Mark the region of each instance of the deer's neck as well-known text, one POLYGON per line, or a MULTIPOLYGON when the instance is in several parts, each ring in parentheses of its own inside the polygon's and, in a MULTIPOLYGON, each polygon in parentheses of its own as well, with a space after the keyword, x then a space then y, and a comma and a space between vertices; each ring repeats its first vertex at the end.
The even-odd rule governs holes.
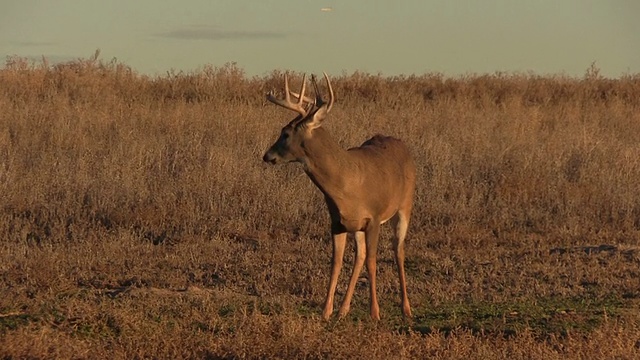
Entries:
POLYGON ((304 162, 305 166, 305 171, 317 187, 328 197, 334 199, 340 196, 343 185, 343 181, 344 177, 349 170, 349 153, 339 145, 324 128, 319 128, 314 130, 313 136, 305 140, 304 149, 306 157, 304 162))

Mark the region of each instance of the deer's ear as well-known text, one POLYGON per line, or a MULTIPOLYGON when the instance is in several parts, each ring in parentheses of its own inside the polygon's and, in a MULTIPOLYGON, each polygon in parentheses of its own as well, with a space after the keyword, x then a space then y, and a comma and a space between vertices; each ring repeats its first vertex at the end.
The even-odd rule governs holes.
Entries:
POLYGON ((327 104, 323 104, 314 114, 307 119, 305 126, 306 125, 308 129, 312 130, 320 127, 325 119, 328 112, 328 109, 327 104))

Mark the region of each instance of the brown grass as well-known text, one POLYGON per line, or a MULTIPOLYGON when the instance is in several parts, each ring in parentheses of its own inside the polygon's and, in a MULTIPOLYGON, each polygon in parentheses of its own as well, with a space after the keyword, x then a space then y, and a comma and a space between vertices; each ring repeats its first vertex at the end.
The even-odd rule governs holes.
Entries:
MULTIPOLYGON (((297 165, 270 167, 261 163, 261 156, 291 115, 263 101, 266 90, 281 87, 281 72, 250 79, 235 65, 156 77, 142 76, 123 64, 89 59, 50 67, 11 57, 0 75, 0 358, 377 358, 632 358, 640 356, 640 252, 640 78, 633 76, 613 80, 602 78, 594 66, 581 79, 517 74, 501 74, 447 78, 437 74, 394 78, 358 73, 333 78, 338 101, 327 127, 345 147, 356 146, 377 132, 400 137, 410 145, 420 172, 407 252, 408 283, 416 318, 409 322, 401 318, 396 272, 388 241, 380 242, 379 292, 383 321, 369 322, 365 275, 357 289, 351 314, 346 320, 323 322, 319 317, 328 279, 330 252, 327 214, 321 196, 297 165)), ((339 301, 346 287, 344 274, 339 287, 339 301)))

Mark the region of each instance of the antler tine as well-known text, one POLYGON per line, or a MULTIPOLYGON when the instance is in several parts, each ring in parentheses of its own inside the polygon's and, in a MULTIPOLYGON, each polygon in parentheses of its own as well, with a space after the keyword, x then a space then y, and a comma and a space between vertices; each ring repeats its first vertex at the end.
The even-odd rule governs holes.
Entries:
MULTIPOLYGON (((301 106, 305 101, 307 104, 307 106, 311 106, 311 107, 315 106, 316 103, 314 99, 313 99, 303 94, 305 93, 305 89, 304 86, 300 94, 293 91, 289 91, 289 93, 299 100, 298 102, 301 106)), ((306 76, 306 73, 303 77, 303 85, 306 85, 306 81, 304 80, 306 76)), ((313 77, 315 75, 312 75, 312 79, 313 77)))
POLYGON ((289 92, 290 93, 288 81, 288 75, 286 72, 284 76, 285 82, 285 100, 287 103, 291 103, 290 98, 289 92))
POLYGON ((314 104, 315 104, 319 107, 323 105, 325 103, 318 88, 316 75, 314 74, 313 73, 311 78, 314 89, 315 95, 314 104))
POLYGON ((291 94, 295 94, 289 90, 288 77, 285 72, 285 99, 279 99, 274 96, 273 91, 270 91, 267 95, 267 100, 275 104, 283 107, 287 109, 292 110, 298 113, 303 117, 307 115, 308 111, 304 108, 303 103, 305 98, 304 94, 306 89, 306 73, 303 77, 301 91, 300 96, 298 96, 298 102, 294 104, 291 100, 291 94))
POLYGON ((324 76, 327 83, 328 88, 330 97, 327 109, 327 113, 332 109, 334 102, 335 99, 334 94, 329 77, 326 72, 323 71, 324 76))
MULTIPOLYGON (((307 96, 303 96, 304 102, 309 103, 309 104, 314 103, 314 99, 311 99, 311 98, 307 96)), ((295 98, 299 100, 301 98, 300 94, 293 91, 290 91, 290 94, 294 96, 295 98)))
MULTIPOLYGON (((315 75, 312 75, 312 82, 316 95, 315 103, 318 107, 327 104, 323 99, 320 92, 318 88, 317 81, 315 75)), ((327 113, 332 109, 334 102, 335 98, 331 83, 327 74, 323 72, 328 87, 329 93, 329 99, 327 107, 327 113)))
POLYGON ((305 96, 306 84, 306 72, 303 76, 301 88, 300 93, 298 97, 298 101, 297 105, 301 107, 302 107, 304 100, 305 96))

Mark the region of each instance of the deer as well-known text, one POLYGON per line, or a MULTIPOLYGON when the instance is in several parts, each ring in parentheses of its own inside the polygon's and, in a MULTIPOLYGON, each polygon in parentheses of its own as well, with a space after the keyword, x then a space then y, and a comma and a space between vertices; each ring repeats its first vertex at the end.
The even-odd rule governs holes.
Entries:
POLYGON ((272 90, 265 95, 269 102, 297 113, 296 117, 283 127, 278 138, 263 156, 263 161, 272 165, 290 162, 301 163, 307 176, 323 194, 330 216, 332 247, 332 265, 329 284, 322 314, 323 319, 329 320, 333 314, 335 293, 343 262, 348 232, 355 235, 355 258, 351 277, 337 317, 342 318, 348 314, 357 282, 365 262, 368 274, 370 298, 370 317, 374 320, 381 320, 376 288, 376 260, 381 225, 389 220, 395 232, 392 241, 400 284, 402 313, 405 318, 411 318, 411 309, 408 297, 404 264, 405 260, 405 243, 413 202, 416 178, 415 164, 408 148, 401 140, 389 136, 375 135, 359 146, 345 150, 322 125, 333 107, 335 99, 329 76, 323 71, 330 99, 325 102, 319 91, 315 75, 310 76, 315 92, 315 99, 305 96, 307 74, 303 75, 300 93, 290 91, 287 74, 284 74, 284 98, 276 98, 272 90))

